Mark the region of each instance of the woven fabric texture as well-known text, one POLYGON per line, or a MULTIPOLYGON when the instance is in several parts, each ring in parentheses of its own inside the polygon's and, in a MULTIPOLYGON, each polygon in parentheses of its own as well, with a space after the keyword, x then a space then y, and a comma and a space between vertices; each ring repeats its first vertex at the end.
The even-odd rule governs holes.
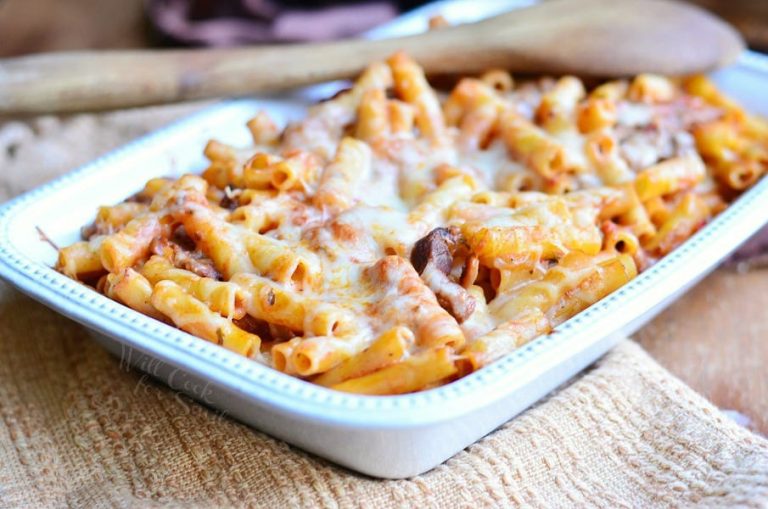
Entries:
MULTIPOLYGON (((0 507, 150 507, 154 506, 341 507, 471 507, 502 506, 566 507, 733 506, 768 507, 768 442, 726 419, 718 410, 654 362, 637 344, 626 340, 587 371, 530 410, 430 472, 409 480, 381 481, 354 474, 215 413, 123 366, 88 338, 88 331, 0 283, 0 507)), ((199 106, 188 105, 63 118, 48 117, 0 123, 0 198, 10 197, 199 106)))

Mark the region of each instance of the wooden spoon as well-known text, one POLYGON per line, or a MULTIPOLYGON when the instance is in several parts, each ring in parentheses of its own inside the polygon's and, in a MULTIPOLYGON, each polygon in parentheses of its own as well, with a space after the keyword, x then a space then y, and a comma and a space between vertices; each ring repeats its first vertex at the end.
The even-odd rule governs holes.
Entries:
POLYGON ((504 68, 511 71, 560 74, 572 73, 584 76, 620 76, 648 72, 676 75, 708 71, 734 61, 745 47, 738 33, 724 22, 695 6, 664 0, 552 0, 475 23, 444 28, 409 37, 381 40, 349 40, 319 44, 278 45, 223 49, 150 50, 128 51, 88 51, 48 54, 0 60, 0 113, 32 113, 95 110, 273 91, 324 81, 354 77, 371 61, 382 59, 398 50, 405 50, 430 73, 474 73, 491 68, 504 68))

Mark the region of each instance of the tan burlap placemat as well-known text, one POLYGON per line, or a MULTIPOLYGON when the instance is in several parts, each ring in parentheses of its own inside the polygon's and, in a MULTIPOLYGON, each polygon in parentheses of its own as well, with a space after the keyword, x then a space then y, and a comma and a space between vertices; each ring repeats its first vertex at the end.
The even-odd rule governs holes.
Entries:
MULTIPOLYGON (((52 312, 0 282, 0 507, 142 507, 160 505, 290 507, 440 507, 529 506, 562 507, 735 506, 768 507, 768 442, 728 420, 719 411, 655 363, 634 342, 624 342, 565 388, 429 473, 410 480, 378 481, 351 473, 208 410, 133 371, 127 371, 90 339, 84 328, 52 312)), ((0 197, 7 198, 197 107, 178 106, 63 119, 47 118, 0 124, 0 197)))

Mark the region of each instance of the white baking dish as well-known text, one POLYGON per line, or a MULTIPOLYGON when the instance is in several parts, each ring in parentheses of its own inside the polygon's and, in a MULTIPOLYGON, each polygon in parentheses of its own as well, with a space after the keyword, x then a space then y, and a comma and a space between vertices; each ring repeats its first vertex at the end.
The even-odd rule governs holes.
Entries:
MULTIPOLYGON (((355 470, 378 477, 396 478, 416 475, 430 469, 507 421, 598 358, 619 340, 642 325, 712 269, 727 254, 768 221, 768 179, 763 180, 693 238, 635 280, 559 327, 555 333, 539 338, 487 368, 447 386, 411 395, 384 397, 364 397, 336 392, 290 377, 139 314, 52 270, 56 252, 38 236, 38 226, 60 245, 77 240, 80 226, 92 220, 97 206, 117 202, 139 189, 149 177, 203 169, 201 146, 212 136, 235 144, 248 142, 244 123, 257 109, 265 108, 282 122, 303 112, 301 98, 316 96, 328 87, 314 87, 290 99, 227 101, 124 147, 80 169, 17 198, 0 208, 0 275, 30 296, 100 333, 96 338, 125 362, 130 363, 212 407, 281 439, 355 470)), ((755 111, 768 115, 768 97, 759 92, 768 86, 768 58, 746 53, 737 65, 715 76, 723 88, 755 111)), ((517 2, 448 2, 448 16, 455 20, 476 18, 517 2)), ((426 23, 424 9, 389 29, 417 30, 426 23)))

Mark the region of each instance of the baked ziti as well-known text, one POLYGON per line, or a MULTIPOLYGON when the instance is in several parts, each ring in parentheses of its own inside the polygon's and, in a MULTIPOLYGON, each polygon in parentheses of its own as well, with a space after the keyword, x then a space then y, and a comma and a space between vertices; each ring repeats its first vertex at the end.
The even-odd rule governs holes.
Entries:
POLYGON ((439 386, 487 365, 561 323, 616 290, 685 241, 768 169, 768 125, 721 94, 705 76, 671 79, 653 74, 603 83, 589 89, 577 77, 547 78, 519 83, 500 69, 462 80, 444 96, 432 89, 418 64, 402 53, 372 64, 348 90, 310 108, 306 118, 280 129, 264 111, 247 123, 255 144, 245 149, 211 139, 203 152, 211 163, 202 173, 150 180, 143 189, 118 205, 100 207, 93 224, 83 229, 83 241, 60 249, 57 270, 136 310, 288 374, 341 391, 376 395, 407 393, 439 386))

